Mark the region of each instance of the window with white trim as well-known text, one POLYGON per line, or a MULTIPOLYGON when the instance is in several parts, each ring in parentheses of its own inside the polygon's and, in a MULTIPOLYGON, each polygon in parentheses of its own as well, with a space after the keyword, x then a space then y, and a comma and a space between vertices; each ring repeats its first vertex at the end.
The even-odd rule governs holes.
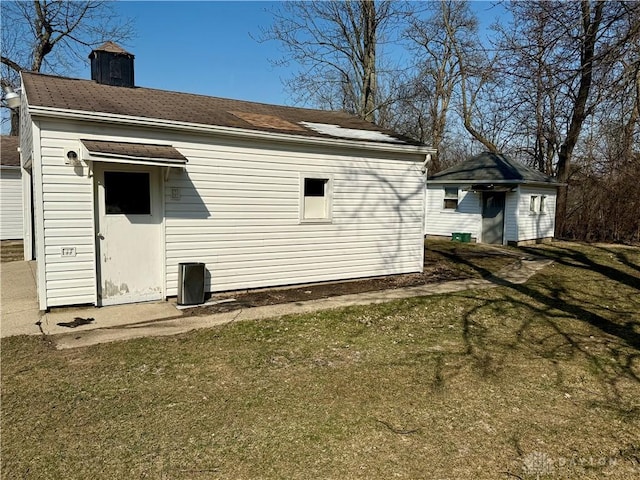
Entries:
POLYGON ((301 176, 301 221, 331 222, 331 200, 332 180, 330 176, 323 177, 301 176))
POLYGON ((537 207, 536 209, 537 203, 537 196, 533 195, 530 198, 530 212, 532 213, 536 213, 537 211, 537 207))
POLYGON ((458 206, 458 187, 444 187, 444 196, 443 209, 451 209, 455 210, 458 206))
POLYGON ((545 195, 541 195, 540 198, 539 212, 542 213, 546 213, 546 200, 547 196, 545 195))

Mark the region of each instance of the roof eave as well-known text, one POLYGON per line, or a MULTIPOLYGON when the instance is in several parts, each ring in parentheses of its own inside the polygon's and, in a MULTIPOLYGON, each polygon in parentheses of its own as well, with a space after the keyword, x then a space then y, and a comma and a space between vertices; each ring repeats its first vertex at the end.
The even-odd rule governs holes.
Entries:
POLYGON ((427 179, 427 184, 513 184, 546 187, 556 187, 566 185, 553 181, 549 182, 521 180, 474 180, 468 179, 464 180, 440 179, 427 179))
POLYGON ((211 133, 226 136, 290 143, 362 149, 387 152, 421 155, 435 154, 436 149, 426 146, 390 144, 379 142, 369 142, 331 137, 325 138, 296 135, 213 125, 209 125, 160 119, 77 110, 73 110, 33 105, 29 105, 29 112, 32 117, 45 117, 102 122, 107 121, 111 123, 169 129, 176 129, 192 132, 211 133))

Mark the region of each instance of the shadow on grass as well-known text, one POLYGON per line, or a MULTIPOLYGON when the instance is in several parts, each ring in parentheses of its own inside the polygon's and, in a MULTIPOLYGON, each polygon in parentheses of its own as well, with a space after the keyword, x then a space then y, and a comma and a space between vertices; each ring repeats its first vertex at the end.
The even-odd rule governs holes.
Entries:
MULTIPOLYGON (((455 255, 450 255, 451 259, 461 262, 474 269, 485 278, 507 289, 500 299, 489 299, 481 293, 467 292, 461 295, 478 301, 477 306, 466 312, 462 320, 462 332, 467 354, 480 374, 486 376, 499 375, 501 365, 510 351, 524 347, 536 355, 549 360, 556 365, 556 373, 559 383, 563 383, 560 365, 562 361, 579 355, 586 359, 607 392, 606 406, 626 415, 639 416, 640 408, 635 404, 631 404, 619 389, 620 381, 629 380, 640 384, 640 317, 637 309, 640 278, 626 271, 601 263, 595 256, 609 255, 630 270, 640 271, 639 265, 628 256, 607 248, 590 248, 593 255, 580 251, 581 247, 553 246, 520 249, 527 254, 551 259, 558 264, 572 268, 561 273, 568 277, 557 277, 553 275, 538 275, 524 284, 516 284, 491 275, 489 271, 455 255), (518 319, 517 329, 506 339, 498 339, 490 327, 481 321, 483 310, 489 307, 499 322, 502 310, 506 319, 510 308, 522 308, 529 312, 528 318, 518 319), (597 335, 591 327, 595 327, 606 335, 597 335), (616 292, 617 301, 611 298, 611 290, 616 292)), ((435 379, 436 384, 441 384, 443 379, 435 379)))

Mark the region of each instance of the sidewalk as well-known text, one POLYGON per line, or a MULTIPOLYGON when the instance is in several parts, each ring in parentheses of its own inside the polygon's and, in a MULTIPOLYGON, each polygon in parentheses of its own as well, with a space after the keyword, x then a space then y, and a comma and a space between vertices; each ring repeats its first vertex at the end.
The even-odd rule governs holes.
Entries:
MULTIPOLYGON (((159 302, 124 305, 98 308, 90 307, 57 309, 42 316, 41 333, 50 336, 58 349, 74 348, 121 340, 152 336, 172 335, 198 329, 211 327, 237 321, 264 319, 287 315, 301 314, 323 310, 359 305, 377 304, 399 299, 421 296, 451 293, 472 289, 485 289, 507 284, 522 284, 538 271, 552 262, 546 259, 522 259, 504 268, 493 277, 485 279, 471 279, 347 295, 315 300, 249 308, 204 316, 184 317, 172 302, 159 302)), ((3 331, 5 326, 3 313, 3 331)))
POLYGON ((15 261, 13 262, 0 263, 0 337, 19 335, 37 335, 41 334, 38 324, 41 318, 41 314, 38 303, 36 281, 36 261, 15 261))

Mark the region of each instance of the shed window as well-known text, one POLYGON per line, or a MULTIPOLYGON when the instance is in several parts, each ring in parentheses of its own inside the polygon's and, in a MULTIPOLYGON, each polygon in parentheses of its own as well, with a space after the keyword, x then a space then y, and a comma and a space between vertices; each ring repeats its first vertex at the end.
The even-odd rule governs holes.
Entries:
POLYGON ((539 212, 542 213, 546 213, 546 195, 542 195, 540 198, 539 212))
POLYGON ((444 209, 457 209, 458 203, 458 187, 444 187, 444 203, 443 205, 444 209))
POLYGON ((331 218, 331 178, 302 177, 302 192, 301 219, 313 221, 329 221, 331 218))
POLYGON ((149 173, 141 172, 104 172, 105 208, 106 214, 120 214, 147 215, 151 214, 150 189, 150 178, 149 173))
POLYGON ((536 213, 537 211, 537 196, 533 195, 530 198, 530 212, 532 213, 536 213))

